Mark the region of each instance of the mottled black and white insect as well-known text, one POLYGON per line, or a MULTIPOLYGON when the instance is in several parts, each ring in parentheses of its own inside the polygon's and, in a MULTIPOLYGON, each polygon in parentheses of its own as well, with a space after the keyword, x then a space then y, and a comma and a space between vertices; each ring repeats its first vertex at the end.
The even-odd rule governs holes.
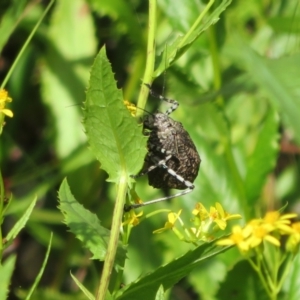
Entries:
POLYGON ((179 107, 179 103, 175 100, 166 98, 156 94, 152 91, 150 85, 145 84, 150 90, 151 95, 163 101, 170 103, 171 107, 164 113, 158 112, 145 116, 143 121, 144 133, 149 136, 147 144, 148 149, 143 168, 140 173, 131 177, 136 178, 148 174, 148 178, 149 184, 155 188, 164 189, 178 189, 183 191, 170 196, 165 197, 139 204, 135 204, 125 207, 125 210, 128 211, 133 208, 136 208, 184 195, 190 192, 194 189, 193 183, 198 174, 201 160, 194 144, 189 134, 183 127, 181 123, 176 121, 168 116, 179 107))

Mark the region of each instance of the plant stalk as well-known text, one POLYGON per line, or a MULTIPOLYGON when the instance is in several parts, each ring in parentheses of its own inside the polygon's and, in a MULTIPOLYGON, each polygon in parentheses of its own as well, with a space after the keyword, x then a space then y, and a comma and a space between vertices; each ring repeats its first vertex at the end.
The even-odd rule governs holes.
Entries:
POLYGON ((137 105, 141 109, 137 110, 137 114, 136 117, 139 118, 143 114, 143 110, 145 107, 149 92, 149 88, 144 85, 144 83, 151 85, 152 83, 152 79, 154 70, 155 56, 155 46, 156 48, 155 41, 156 28, 157 10, 157 0, 149 0, 149 14, 148 31, 147 50, 147 54, 146 65, 144 74, 143 79, 143 83, 139 95, 137 105))
POLYGON ((95 300, 103 300, 105 299, 109 284, 111 275, 113 268, 118 245, 120 230, 122 223, 122 219, 127 189, 128 184, 127 183, 127 175, 123 171, 118 187, 116 202, 114 209, 113 215, 111 232, 109 242, 108 244, 106 257, 104 263, 102 274, 96 296, 95 300))

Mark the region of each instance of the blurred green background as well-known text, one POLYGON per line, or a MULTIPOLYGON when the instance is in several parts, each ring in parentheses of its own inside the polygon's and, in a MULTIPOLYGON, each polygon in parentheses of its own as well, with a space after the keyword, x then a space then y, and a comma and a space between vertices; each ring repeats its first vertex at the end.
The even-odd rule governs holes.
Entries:
MULTIPOLYGON (((136 102, 145 67, 148 11, 148 2, 141 0, 57 0, 30 43, 6 86, 13 101, 10 107, 14 113, 13 119, 7 118, 1 139, 0 160, 7 196, 14 195, 3 226, 4 235, 23 212, 36 194, 39 201, 26 227, 4 255, 16 252, 18 256, 12 287, 11 300, 22 296, 22 291, 31 285, 41 265, 50 233, 54 232, 52 253, 38 292, 33 299, 83 299, 69 276, 70 270, 92 290, 97 286, 99 263, 89 260, 89 254, 62 223, 62 215, 57 208, 57 191, 63 178, 67 177, 73 194, 85 207, 97 214, 103 225, 109 229, 116 188, 105 181, 106 175, 88 149, 82 123, 82 109, 89 76, 89 70, 99 49, 105 44, 118 87, 123 89, 124 99, 136 102)), ((242 213, 244 222, 269 210, 275 210, 288 203, 287 211, 299 212, 300 189, 299 178, 300 108, 300 9, 298 0, 258 0, 254 1, 234 0, 221 15, 220 20, 201 35, 183 56, 154 81, 153 90, 179 101, 181 107, 171 116, 184 124, 197 146, 202 162, 193 193, 167 203, 156 204, 156 208, 168 207, 175 211, 183 208, 183 218, 188 218, 196 202, 202 202, 206 207, 219 201, 229 213, 242 213)), ((169 232, 154 236, 151 231, 164 226, 166 216, 158 215, 133 228, 124 278, 125 284, 182 254, 192 246, 181 243, 169 232)), ((1 1, 0 48, 0 75, 3 80, 23 44, 37 22, 48 1, 1 1)), ((205 2, 198 0, 158 0, 157 39, 157 56, 166 49, 175 38, 187 32, 204 7, 205 2)), ((169 299, 214 299, 228 268, 239 259, 232 250, 221 257, 215 258, 174 287, 169 299)), ((137 193, 145 201, 159 197, 163 192, 147 186, 147 178, 137 180, 137 193)), ((160 103, 151 97, 146 110, 155 111, 160 103)), ((215 6, 229 1, 216 1, 215 6)), ((151 212, 153 206, 144 209, 151 212)))

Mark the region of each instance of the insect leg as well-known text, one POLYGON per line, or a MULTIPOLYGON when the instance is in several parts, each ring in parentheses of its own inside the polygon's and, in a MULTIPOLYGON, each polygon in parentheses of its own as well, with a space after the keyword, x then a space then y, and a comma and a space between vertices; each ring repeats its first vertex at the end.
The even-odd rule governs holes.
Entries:
POLYGON ((146 170, 141 172, 135 175, 130 175, 130 177, 135 178, 137 178, 145 175, 152 171, 154 169, 158 167, 168 168, 166 167, 166 163, 172 156, 173 155, 168 155, 165 159, 159 160, 156 157, 152 157, 151 159, 154 163, 155 164, 151 166, 146 170))
POLYGON ((125 205, 124 210, 126 212, 130 211, 131 209, 135 209, 140 207, 152 204, 164 201, 177 197, 182 196, 189 193, 194 189, 194 185, 190 185, 192 186, 190 187, 185 190, 180 192, 173 195, 168 196, 160 198, 142 203, 138 203, 129 205, 125 205))
MULTIPOLYGON (((148 205, 163 201, 164 201, 177 197, 182 196, 191 192, 194 188, 194 186, 190 181, 186 180, 181 176, 177 174, 176 173, 174 170, 170 169, 164 164, 160 161, 161 164, 156 165, 155 167, 161 167, 165 168, 168 173, 173 176, 178 180, 182 182, 186 185, 187 189, 181 192, 177 193, 176 194, 160 198, 153 200, 147 202, 134 204, 130 205, 126 205, 124 208, 124 211, 128 212, 129 211, 132 209, 133 209, 148 205)), ((149 170, 151 167, 148 169, 149 170)))

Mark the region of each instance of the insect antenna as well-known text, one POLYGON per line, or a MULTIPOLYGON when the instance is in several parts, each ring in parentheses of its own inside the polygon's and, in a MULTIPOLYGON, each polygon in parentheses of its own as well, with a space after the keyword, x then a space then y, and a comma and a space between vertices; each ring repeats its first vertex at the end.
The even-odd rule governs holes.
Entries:
POLYGON ((150 92, 150 95, 161 100, 171 104, 171 107, 164 113, 167 115, 171 114, 174 111, 178 108, 179 104, 176 100, 164 97, 164 96, 156 94, 153 90, 152 90, 150 85, 146 83, 143 83, 149 88, 150 92))

